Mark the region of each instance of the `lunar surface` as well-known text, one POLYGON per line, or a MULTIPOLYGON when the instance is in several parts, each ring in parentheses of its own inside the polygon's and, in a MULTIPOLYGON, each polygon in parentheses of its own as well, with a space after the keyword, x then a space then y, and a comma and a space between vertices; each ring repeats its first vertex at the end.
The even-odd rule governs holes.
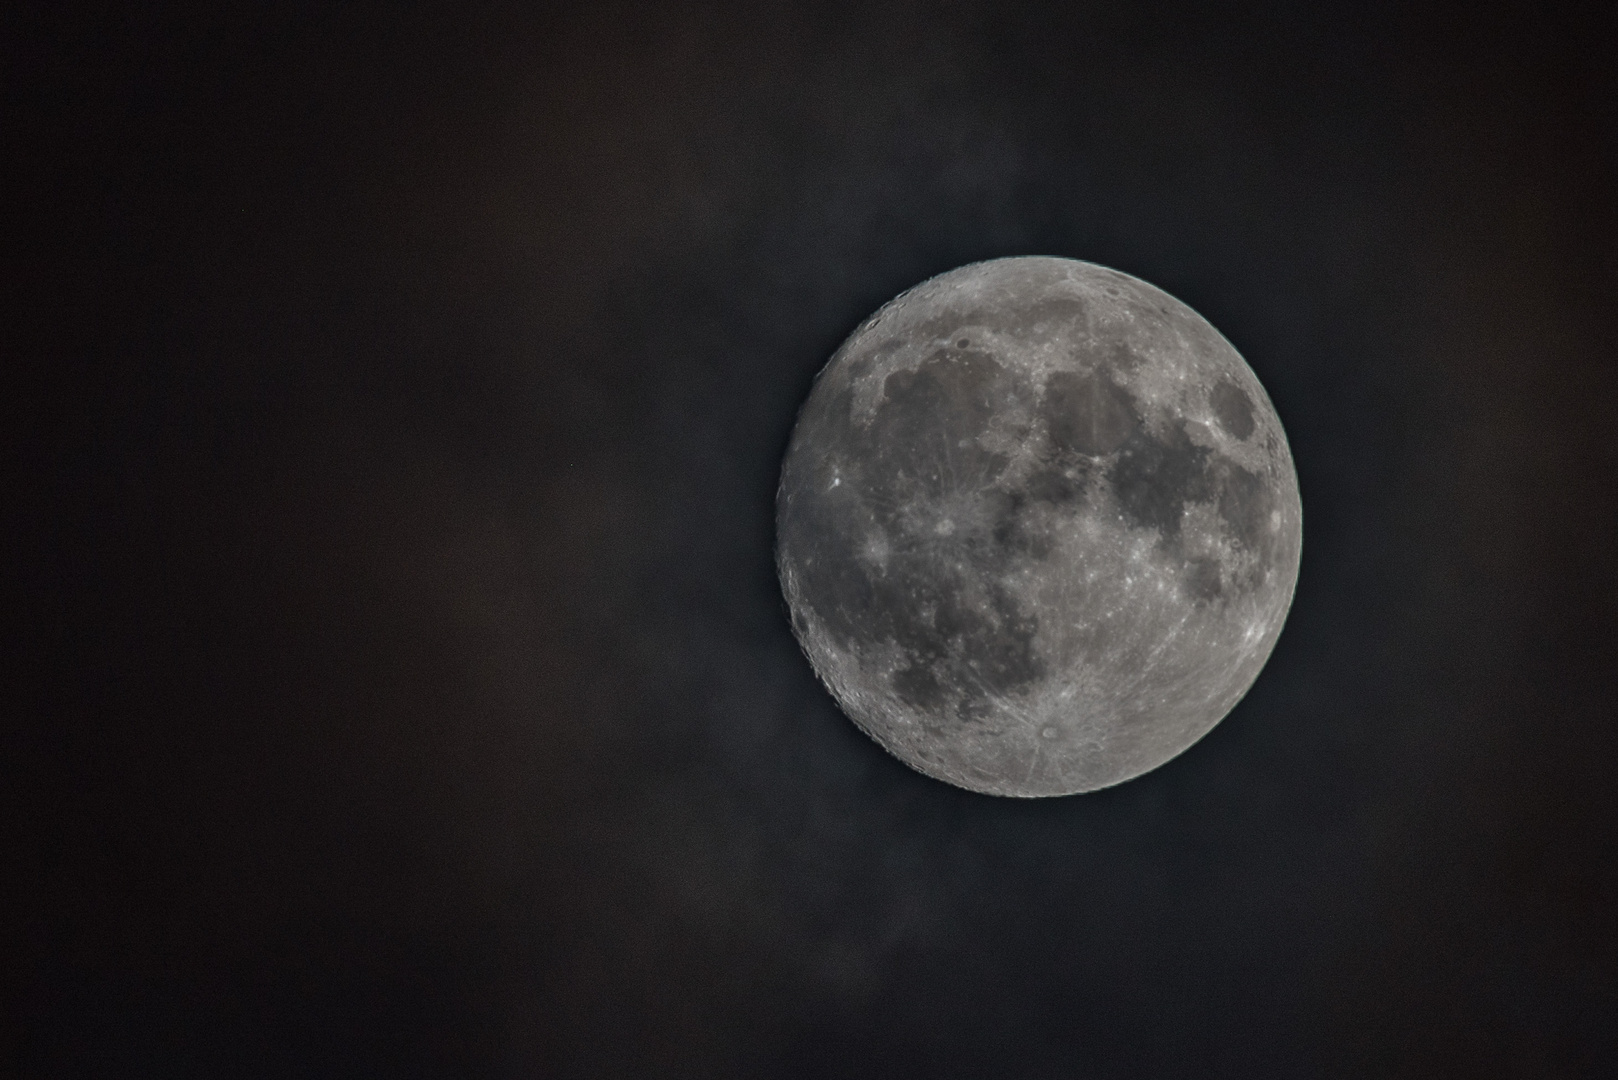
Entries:
POLYGON ((800 416, 786 456, 777 501, 777 564, 795 633, 817 673, 849 716, 889 752, 927 775, 976 791, 1006 796, 1055 796, 1112 786, 1164 764, 1209 731, 1252 686, 1282 629, 1296 582, 1301 543, 1301 504, 1288 443, 1269 398, 1235 348, 1190 308, 1145 282, 1090 263, 1031 256, 973 264, 936 277, 893 300, 857 329, 820 373, 800 416))

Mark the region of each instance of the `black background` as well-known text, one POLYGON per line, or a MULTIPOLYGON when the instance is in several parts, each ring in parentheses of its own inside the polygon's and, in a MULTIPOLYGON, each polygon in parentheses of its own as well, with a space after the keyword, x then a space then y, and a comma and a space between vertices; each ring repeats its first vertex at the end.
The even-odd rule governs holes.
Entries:
POLYGON ((586 5, 574 10, 352 5, 12 10, 4 22, 6 652, 3 827, 5 1047, 22 1076, 451 1076, 1568 1077, 1618 1068, 1618 572, 1618 61, 1616 8, 1274 4, 586 5), (1209 737, 1160 770, 1107 792, 1059 800, 999 801, 930 781, 888 758, 839 714, 791 640, 771 567, 773 485, 795 413, 814 373, 856 323, 904 287, 970 260, 1029 252, 1085 258, 1138 275, 1187 301, 1230 337, 1265 383, 1291 438, 1305 500, 1305 560, 1290 623, 1254 691, 1209 737))

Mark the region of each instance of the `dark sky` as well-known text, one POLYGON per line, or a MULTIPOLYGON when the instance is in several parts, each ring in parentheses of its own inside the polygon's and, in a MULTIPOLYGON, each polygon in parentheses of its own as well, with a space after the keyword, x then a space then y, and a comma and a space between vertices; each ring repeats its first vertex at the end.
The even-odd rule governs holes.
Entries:
POLYGON ((6 541, 0 799, 4 1049, 19 1077, 1576 1077, 1618 1069, 1618 8, 1272 2, 1268 4, 586 4, 574 9, 282 4, 202 10, 45 5, 4 15, 1 418, 6 541), (932 782, 888 757, 840 715, 792 641, 772 569, 772 504, 780 457, 812 376, 852 327, 897 292, 963 262, 1030 252, 1087 259, 1138 275, 1187 301, 1232 340, 1264 382, 1290 435, 1305 501, 1303 570, 1287 630, 1250 696, 1206 739, 1160 770, 1107 792, 1056 800, 998 800, 932 782))

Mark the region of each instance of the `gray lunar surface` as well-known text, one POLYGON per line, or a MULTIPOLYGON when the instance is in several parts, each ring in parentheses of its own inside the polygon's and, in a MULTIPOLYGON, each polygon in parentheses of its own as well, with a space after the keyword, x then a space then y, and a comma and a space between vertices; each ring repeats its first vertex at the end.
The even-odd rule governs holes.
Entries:
POLYGON ((976 791, 1007 796, 1061 796, 1109 786, 1150 771, 1186 749, 1225 716, 1257 678, 1281 630, 1295 587, 1301 544, 1301 504, 1288 442, 1266 393, 1236 350, 1193 310, 1145 282, 1095 264, 1029 256, 968 265, 930 280, 890 302, 855 331, 820 373, 800 416, 786 456, 777 500, 777 564, 795 632, 814 668, 849 716, 887 750, 923 773, 976 791))

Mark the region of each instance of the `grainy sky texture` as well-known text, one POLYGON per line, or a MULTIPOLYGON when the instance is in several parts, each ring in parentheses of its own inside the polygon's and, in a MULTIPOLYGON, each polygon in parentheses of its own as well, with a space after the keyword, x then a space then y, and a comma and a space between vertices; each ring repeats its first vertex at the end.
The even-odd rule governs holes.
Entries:
POLYGON ((278 5, 228 10, 43 4, 4 15, 3 468, 7 679, 0 694, 3 1047, 21 1077, 1547 1077, 1610 1075, 1618 1060, 1618 133, 1618 17, 1613 6, 901 3, 554 7, 278 5), (1116 789, 1062 800, 1001 801, 932 782, 890 759, 839 714, 792 641, 772 568, 772 497, 792 421, 816 371, 855 324, 900 290, 961 263, 1015 253, 1081 257, 1145 278, 1198 309, 1236 345, 1267 387, 1290 437, 1304 495, 1304 563, 1289 626, 1253 692, 1210 736, 1164 768, 1116 789))

